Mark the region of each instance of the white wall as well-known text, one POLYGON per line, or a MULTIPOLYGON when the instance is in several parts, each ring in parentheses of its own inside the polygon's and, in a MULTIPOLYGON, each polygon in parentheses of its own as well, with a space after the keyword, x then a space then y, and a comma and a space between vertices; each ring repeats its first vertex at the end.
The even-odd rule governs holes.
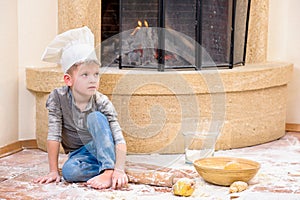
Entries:
POLYGON ((17 0, 1 0, 0 3, 0 26, 1 24, 0 33, 0 89, 0 147, 12 142, 18 140, 18 37, 17 33, 18 29, 17 24, 17 0))
POLYGON ((269 31, 269 39, 268 56, 268 60, 277 60, 291 62, 294 64, 294 70, 292 79, 288 86, 288 100, 287 119, 287 123, 300 124, 300 107, 299 109, 300 101, 300 19, 300 10, 299 12, 300 4, 300 0, 269 0, 270 4, 269 31))
POLYGON ((18 22, 19 48, 19 139, 35 139, 35 101, 34 97, 26 88, 25 71, 26 67, 39 67, 50 66, 49 63, 42 62, 40 59, 45 48, 48 44, 57 34, 57 17, 58 13, 57 8, 57 0, 18 0, 18 16, 19 24, 18 22))
POLYGON ((25 76, 25 68, 30 66, 41 67, 49 65, 39 60, 47 44, 54 38, 57 33, 57 0, 0 0, 0 22, 1 26, 0 31, 0 68, 1 72, 0 85, 0 147, 1 147, 19 140, 26 139, 35 139, 35 101, 33 95, 26 89, 25 76))

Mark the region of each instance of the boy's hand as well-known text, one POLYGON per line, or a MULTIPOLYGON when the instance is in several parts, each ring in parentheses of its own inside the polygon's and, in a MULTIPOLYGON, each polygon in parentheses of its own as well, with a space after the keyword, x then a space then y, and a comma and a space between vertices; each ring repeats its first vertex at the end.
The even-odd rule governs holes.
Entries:
POLYGON ((123 171, 125 170, 118 169, 114 169, 114 171, 112 177, 112 188, 115 189, 119 189, 125 186, 128 182, 128 178, 125 172, 123 171))
POLYGON ((34 180, 34 183, 45 183, 58 182, 60 181, 60 176, 58 171, 54 171, 49 173, 45 176, 43 176, 38 178, 34 180))

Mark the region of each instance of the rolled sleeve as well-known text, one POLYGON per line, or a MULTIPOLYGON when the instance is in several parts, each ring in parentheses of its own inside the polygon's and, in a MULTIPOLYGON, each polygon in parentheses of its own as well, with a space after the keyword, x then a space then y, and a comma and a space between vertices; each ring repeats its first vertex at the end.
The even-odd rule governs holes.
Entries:
POLYGON ((61 107, 59 102, 59 98, 56 91, 54 90, 49 96, 47 101, 46 103, 46 107, 48 110, 48 135, 47 140, 52 140, 56 141, 61 142, 62 138, 61 136, 62 132, 62 112, 61 107))

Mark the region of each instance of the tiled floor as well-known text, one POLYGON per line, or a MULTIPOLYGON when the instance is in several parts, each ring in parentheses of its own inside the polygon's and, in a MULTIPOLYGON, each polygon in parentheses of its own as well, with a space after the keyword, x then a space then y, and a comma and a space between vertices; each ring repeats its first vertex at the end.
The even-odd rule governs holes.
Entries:
MULTIPOLYGON (((94 199, 182 199, 254 199, 258 200, 265 199, 295 199, 300 200, 300 133, 289 133, 279 140, 264 144, 245 148, 223 151, 217 151, 214 156, 230 156, 251 159, 259 162, 261 167, 258 173, 249 183, 249 188, 243 192, 239 193, 229 194, 229 187, 222 187, 206 183, 200 178, 196 178, 196 189, 192 196, 188 198, 183 198, 174 196, 169 188, 163 188, 144 185, 129 184, 128 188, 118 191, 110 189, 100 191, 86 187, 82 184, 69 184, 63 181, 57 184, 54 183, 46 185, 35 184, 31 181, 40 175, 44 174, 48 171, 47 157, 46 153, 36 149, 26 150, 0 159, 0 199, 94 199)), ((184 164, 184 159, 183 155, 143 155, 137 156, 130 155, 127 159, 132 162, 141 162, 177 168, 193 169, 192 166, 184 164)), ((66 155, 60 155, 60 167, 66 158, 66 155)))

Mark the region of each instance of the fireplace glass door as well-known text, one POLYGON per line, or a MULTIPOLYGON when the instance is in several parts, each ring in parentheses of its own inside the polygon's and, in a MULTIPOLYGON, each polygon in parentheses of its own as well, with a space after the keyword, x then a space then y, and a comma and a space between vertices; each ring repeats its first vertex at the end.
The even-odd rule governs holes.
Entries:
MULTIPOLYGON (((171 68, 192 68, 197 70, 214 66, 231 68, 234 66, 244 64, 245 60, 248 20, 249 16, 250 0, 146 0, 111 0, 106 6, 113 3, 118 21, 113 23, 119 28, 118 33, 114 40, 114 54, 117 55, 113 63, 117 64, 120 68, 153 68, 162 71, 171 68)), ((104 34, 109 35, 104 29, 102 33, 102 39, 104 34)), ((106 44, 112 46, 112 41, 106 44)), ((103 55, 107 52, 103 51, 103 55)))

